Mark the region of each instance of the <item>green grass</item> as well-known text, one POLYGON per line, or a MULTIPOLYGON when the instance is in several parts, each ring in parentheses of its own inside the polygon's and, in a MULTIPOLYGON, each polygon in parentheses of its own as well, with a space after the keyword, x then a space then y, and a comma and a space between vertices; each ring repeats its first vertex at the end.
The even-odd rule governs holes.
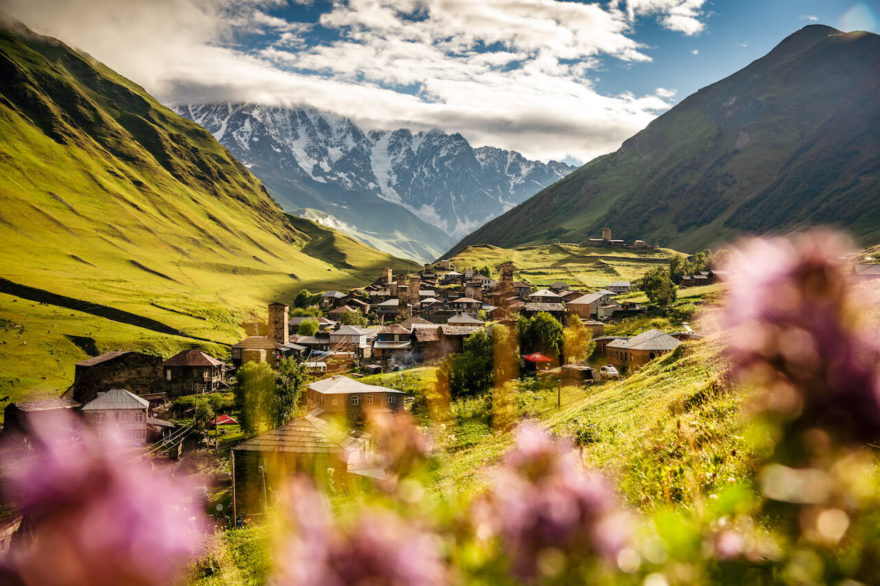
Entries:
POLYGON ((22 325, 30 332, 45 331, 33 343, 45 352, 30 352, 27 360, 18 360, 18 353, 3 353, 0 364, 4 377, 0 392, 16 401, 68 385, 71 366, 58 367, 57 360, 85 359, 85 353, 73 350, 64 335, 91 332, 97 348, 152 348, 163 355, 186 345, 204 345, 215 350, 261 328, 270 301, 291 302, 297 290, 353 287, 371 281, 386 264, 405 271, 417 265, 387 255, 305 220, 292 224, 258 181, 203 129, 171 112, 133 83, 64 45, 0 30, 0 55, 9 63, 0 106, 0 276, 14 283, 155 320, 182 336, 154 335, 117 321, 115 325, 92 316, 56 306, 55 313, 66 316, 63 329, 46 324, 47 312, 21 299, 15 308, 9 299, 0 304, 0 319, 22 325))
POLYGON ((557 281, 564 281, 574 288, 598 288, 620 280, 635 281, 650 269, 660 264, 666 264, 675 252, 667 249, 646 250, 593 247, 581 244, 550 244, 537 246, 526 246, 508 249, 487 245, 471 246, 459 252, 451 259, 459 269, 470 267, 481 268, 488 265, 493 271, 496 265, 506 261, 513 261, 515 266, 515 278, 539 286, 548 286, 557 281))

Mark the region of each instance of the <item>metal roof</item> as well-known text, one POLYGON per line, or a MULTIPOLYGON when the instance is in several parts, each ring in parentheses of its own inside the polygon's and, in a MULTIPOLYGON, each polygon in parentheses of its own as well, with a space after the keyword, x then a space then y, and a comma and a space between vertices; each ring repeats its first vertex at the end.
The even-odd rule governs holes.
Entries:
POLYGON ((82 411, 103 410, 124 410, 145 409, 149 407, 149 401, 138 396, 124 389, 112 389, 106 392, 99 392, 96 398, 82 406, 82 411))
POLYGON ((373 393, 377 392, 402 394, 402 392, 394 389, 375 385, 369 385, 342 375, 335 375, 335 376, 322 380, 314 382, 308 385, 309 389, 322 394, 344 394, 373 393))
POLYGON ((613 348, 634 350, 669 351, 674 349, 682 343, 670 335, 656 329, 652 329, 632 338, 625 338, 612 342, 607 345, 608 348, 613 348))
POLYGON ((402 341, 388 341, 378 340, 373 345, 373 349, 389 350, 393 350, 408 349, 412 347, 410 340, 402 341))
POLYGON ((472 324, 479 325, 484 323, 483 321, 466 313, 462 313, 454 316, 448 319, 447 322, 449 325, 468 324, 472 324))
POLYGON ((543 289, 530 294, 529 297, 538 297, 555 298, 559 298, 560 296, 553 292, 546 289, 543 289))

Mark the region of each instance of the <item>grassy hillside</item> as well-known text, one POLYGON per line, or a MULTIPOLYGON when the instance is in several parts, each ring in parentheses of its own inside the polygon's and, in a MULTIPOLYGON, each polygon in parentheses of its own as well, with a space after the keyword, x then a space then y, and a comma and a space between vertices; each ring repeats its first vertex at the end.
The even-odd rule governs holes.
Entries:
POLYGON ((486 244, 508 247, 561 241, 583 241, 610 225, 616 238, 640 239, 691 252, 747 232, 760 233, 798 229, 817 224, 830 224, 845 228, 865 244, 880 239, 880 212, 874 202, 880 185, 880 144, 876 130, 880 120, 880 36, 868 33, 841 33, 829 27, 814 25, 792 34, 767 55, 729 77, 691 95, 623 144, 617 152, 598 158, 466 237, 449 252, 455 254, 469 245, 486 244))
POLYGON ((291 300, 296 290, 349 287, 372 280, 385 264, 404 270, 414 266, 307 221, 291 222, 258 181, 204 130, 163 107, 141 88, 91 59, 52 39, 35 36, 20 25, 0 29, 0 165, 0 295, 0 312, 7 348, 18 340, 13 330, 25 330, 17 352, 3 352, 0 361, 0 395, 20 399, 67 387, 70 369, 59 364, 84 359, 91 351, 133 346, 167 354, 183 346, 227 344, 240 338, 247 323, 264 321, 265 305, 274 300, 291 300), (91 337, 95 343, 71 344, 73 336, 91 337))
POLYGON ((489 245, 477 245, 468 247, 450 258, 458 268, 473 267, 480 268, 487 266, 494 270, 495 265, 509 260, 515 263, 515 278, 540 286, 546 286, 560 280, 578 287, 601 287, 618 280, 634 280, 640 277, 648 270, 659 264, 666 264, 676 252, 668 249, 647 250, 602 248, 576 244, 552 244, 511 248, 501 248, 489 245))

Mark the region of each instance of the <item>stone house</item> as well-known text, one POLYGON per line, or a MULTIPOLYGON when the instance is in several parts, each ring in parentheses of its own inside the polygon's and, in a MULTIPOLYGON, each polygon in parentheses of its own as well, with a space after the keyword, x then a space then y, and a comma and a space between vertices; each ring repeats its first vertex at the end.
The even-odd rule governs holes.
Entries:
POLYGON ((583 319, 593 318, 598 316, 600 307, 607 304, 607 302, 614 294, 606 290, 587 294, 575 299, 567 302, 567 311, 583 319))
POLYGON ((631 338, 623 338, 607 343, 606 350, 608 361, 614 366, 618 368, 624 367, 630 370, 638 369, 654 359, 677 348, 682 343, 675 338, 661 331, 653 329, 631 338))
POLYGON ((385 410, 396 411, 403 408, 404 392, 380 386, 366 384, 342 375, 336 375, 329 378, 314 382, 308 385, 305 401, 308 411, 320 410, 319 416, 327 418, 340 417, 351 423, 363 423, 367 412, 371 410, 385 410))
POLYGON ((162 366, 164 388, 167 396, 176 396, 204 392, 212 392, 218 390, 224 381, 225 373, 225 364, 221 361, 196 349, 181 352, 165 361, 162 366))
POLYGON ((351 480, 353 476, 364 474, 369 454, 369 436, 362 433, 352 433, 330 422, 310 414, 291 421, 277 428, 249 439, 235 446, 231 451, 231 462, 233 490, 233 514, 237 518, 263 513, 275 500, 278 491, 294 474, 304 474, 313 478, 320 484, 331 476, 337 487, 351 480))
POLYGON ((614 293, 619 294, 627 293, 631 290, 632 286, 631 282, 627 281, 616 281, 607 286, 606 289, 614 293))
POLYGON ((392 360, 398 363, 408 362, 412 355, 412 342, 411 337, 413 328, 400 324, 392 324, 379 330, 376 339, 373 343, 372 348, 372 357, 382 362, 386 363, 392 360))
POLYGON ((99 393, 123 387, 138 395, 150 398, 159 397, 163 393, 162 380, 162 358, 131 351, 113 351, 76 363, 73 386, 63 395, 83 404, 95 399, 99 393))
POLYGON ((10 403, 4 408, 4 419, 2 431, 3 435, 18 434, 25 436, 30 434, 35 426, 45 422, 54 424, 60 416, 72 414, 81 404, 68 398, 61 397, 42 400, 10 403))
POLYGON ((529 301, 535 303, 559 303, 561 299, 560 295, 552 291, 545 289, 541 289, 527 296, 529 301))
POLYGON ((121 434, 123 438, 137 445, 143 445, 147 440, 147 424, 149 401, 142 398, 124 389, 112 389, 106 392, 98 393, 97 397, 83 405, 81 409, 85 423, 95 429, 99 437, 112 427, 121 434))
MULTIPOLYGON (((282 345, 269 336, 250 336, 231 347, 231 357, 233 366, 237 368, 247 362, 266 362, 274 367, 282 357, 282 345)), ((297 344, 303 345, 302 342, 296 341, 297 344)))
POLYGON ((561 303, 532 302, 525 303, 521 310, 521 315, 530 318, 542 312, 549 314, 563 325, 566 323, 566 307, 561 303))

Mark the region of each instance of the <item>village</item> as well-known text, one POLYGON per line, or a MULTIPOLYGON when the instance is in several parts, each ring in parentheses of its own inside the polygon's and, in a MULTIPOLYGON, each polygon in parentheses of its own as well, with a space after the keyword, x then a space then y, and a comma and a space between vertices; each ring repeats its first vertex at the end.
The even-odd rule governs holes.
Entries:
MULTIPOLYGON (((178 457, 187 450, 229 447, 232 520, 239 521, 268 507, 265 485, 267 470, 305 469, 316 475, 334 469, 337 479, 384 473, 371 462, 369 435, 363 430, 368 413, 404 411, 413 400, 404 390, 360 382, 367 375, 436 364, 465 351, 467 339, 481 331, 491 338, 496 327, 517 328, 518 321, 546 315, 563 327, 576 322, 583 325, 593 343, 591 361, 567 359, 560 348, 559 355, 535 353, 520 358, 520 370, 525 374, 563 376, 583 386, 603 378, 617 378, 674 349, 685 340, 699 336, 688 327, 671 335, 654 329, 635 336, 605 336, 606 323, 646 312, 645 305, 621 298, 634 288, 629 281, 614 281, 597 291, 581 290, 559 280, 545 289, 514 279, 515 265, 509 261, 495 267, 497 279, 470 267, 458 271, 452 262, 443 259, 412 274, 395 275, 386 267, 372 284, 344 292, 332 290, 297 296, 295 308, 277 301, 268 305, 267 321, 260 331, 231 346, 228 363, 197 349, 185 350, 167 359, 135 351, 113 351, 76 363, 73 385, 58 398, 9 404, 5 410, 4 435, 25 435, 43 420, 62 412, 79 414, 84 424, 100 433, 106 424, 113 424, 132 445, 141 446, 149 455, 178 457), (278 369, 285 361, 295 361, 308 375, 307 389, 300 395, 295 418, 260 434, 226 434, 226 426, 237 427, 233 402, 219 400, 229 395, 243 366, 254 363, 278 369)), ((621 246, 606 233, 605 246, 621 246)), ((702 277, 715 279, 710 271, 702 277)))

